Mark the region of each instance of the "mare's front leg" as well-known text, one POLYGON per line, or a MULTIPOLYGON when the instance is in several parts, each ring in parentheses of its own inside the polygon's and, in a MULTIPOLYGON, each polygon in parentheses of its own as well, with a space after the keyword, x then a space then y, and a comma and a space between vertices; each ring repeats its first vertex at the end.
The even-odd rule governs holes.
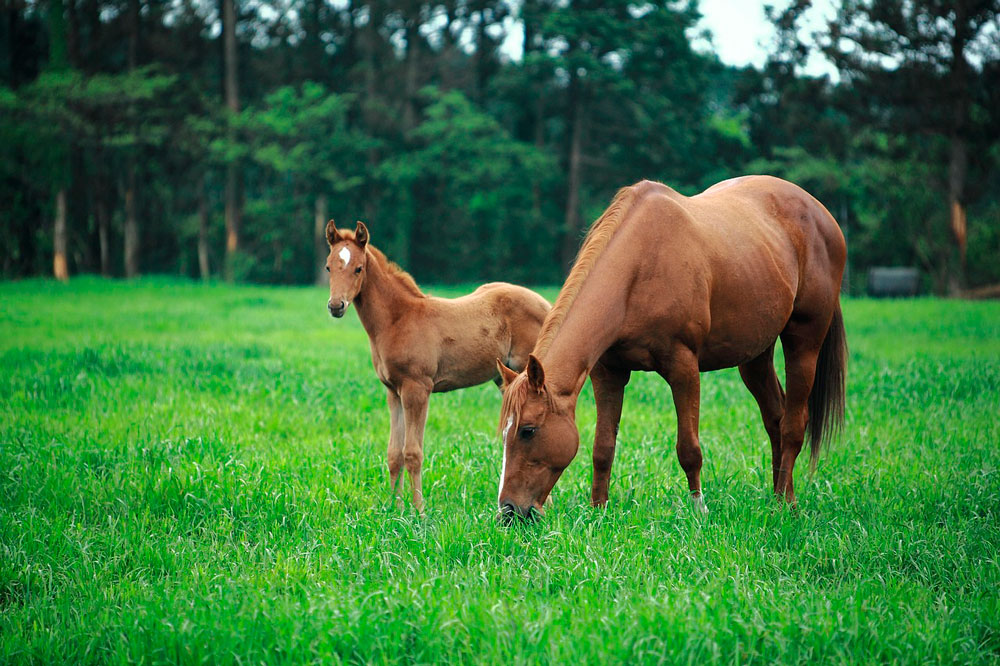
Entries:
POLYGON ((599 362, 593 369, 590 376, 594 391, 597 415, 593 453, 592 505, 596 507, 604 506, 608 499, 610 475, 615 453, 616 441, 622 408, 624 390, 630 378, 630 371, 611 370, 599 362))
POLYGON ((392 388, 387 388, 387 401, 390 413, 390 436, 387 449, 387 461, 389 473, 390 491, 395 495, 397 499, 401 497, 401 485, 399 479, 403 465, 404 456, 403 452, 404 444, 404 412, 400 395, 392 388))
POLYGON ((403 462, 410 478, 414 505, 419 512, 423 513, 423 498, 421 482, 421 475, 423 456, 423 438, 431 387, 429 382, 425 383, 415 380, 410 380, 401 384, 400 395, 404 413, 405 431, 403 447, 403 462))
POLYGON ((678 345, 674 353, 670 367, 660 375, 664 377, 671 387, 677 418, 677 442, 676 446, 679 462, 687 477, 690 494, 696 508, 703 512, 707 511, 703 499, 700 480, 700 473, 702 465, 702 454, 699 443, 700 377, 697 358, 694 352, 685 346, 678 345))

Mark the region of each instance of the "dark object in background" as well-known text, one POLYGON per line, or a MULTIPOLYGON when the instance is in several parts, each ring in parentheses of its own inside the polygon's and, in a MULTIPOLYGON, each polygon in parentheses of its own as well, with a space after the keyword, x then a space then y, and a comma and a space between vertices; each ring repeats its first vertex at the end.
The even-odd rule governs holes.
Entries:
POLYGON ((875 297, 905 297, 914 296, 919 293, 919 270, 914 267, 871 267, 868 272, 868 281, 867 290, 869 295, 875 297))

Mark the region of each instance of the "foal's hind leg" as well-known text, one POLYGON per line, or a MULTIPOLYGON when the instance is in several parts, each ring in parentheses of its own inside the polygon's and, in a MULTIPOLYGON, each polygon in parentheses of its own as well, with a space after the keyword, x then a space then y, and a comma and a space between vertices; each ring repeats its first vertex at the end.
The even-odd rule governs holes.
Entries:
POLYGON ((431 391, 431 387, 421 382, 410 380, 400 386, 400 396, 404 411, 405 433, 403 448, 403 462, 410 478, 414 505, 419 512, 423 512, 423 498, 421 480, 421 476, 423 456, 423 438, 426 419, 428 402, 431 391))
POLYGON ((772 490, 777 493, 781 456, 781 422, 784 410, 785 395, 774 369, 773 361, 774 345, 772 344, 764 353, 739 367, 740 375, 744 383, 758 404, 765 429, 770 440, 772 452, 772 490))
POLYGON ((391 388, 387 388, 387 398, 390 414, 390 436, 387 449, 387 461, 389 472, 390 490, 398 499, 401 489, 398 484, 401 471, 403 466, 404 431, 404 414, 401 400, 397 392, 391 388))
POLYGON ((775 493, 794 506, 793 472, 797 456, 801 450, 809 417, 808 401, 815 377, 818 356, 829 322, 813 318, 797 321, 793 319, 780 334, 785 358, 786 386, 785 409, 780 428, 781 446, 781 460, 775 493))

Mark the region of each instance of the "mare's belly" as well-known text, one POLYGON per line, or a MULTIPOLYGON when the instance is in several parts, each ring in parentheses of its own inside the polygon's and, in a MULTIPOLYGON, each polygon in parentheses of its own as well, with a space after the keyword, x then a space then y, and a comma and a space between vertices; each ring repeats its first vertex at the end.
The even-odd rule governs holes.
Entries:
POLYGON ((792 308, 792 300, 790 296, 786 302, 776 299, 765 306, 751 302, 723 313, 714 313, 710 329, 699 353, 699 369, 703 372, 738 366, 757 357, 773 345, 788 321, 792 308))

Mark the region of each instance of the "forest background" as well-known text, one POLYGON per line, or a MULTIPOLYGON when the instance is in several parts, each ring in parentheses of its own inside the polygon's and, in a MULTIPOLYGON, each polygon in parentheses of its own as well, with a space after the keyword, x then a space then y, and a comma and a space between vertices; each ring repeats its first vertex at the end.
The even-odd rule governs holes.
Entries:
POLYGON ((331 216, 344 228, 364 219, 376 245, 422 281, 456 282, 502 279, 535 285, 560 282, 587 227, 620 187, 644 178, 659 180, 688 195, 743 173, 768 173, 794 180, 820 199, 840 221, 850 246, 848 292, 861 291, 868 266, 917 265, 926 291, 951 294, 1000 281, 1000 1, 844 0, 819 30, 802 27, 809 1, 764 8, 776 34, 763 67, 732 67, 719 62, 699 24, 699 3, 553 0, 334 1, 312 0, 3 0, 0 46, 0 265, 3 278, 88 273, 127 277, 155 273, 267 283, 303 284, 318 281, 326 249, 321 228, 331 216), (803 64, 818 53, 831 64, 829 75, 809 75, 803 64), (517 55, 504 47, 512 30, 523 31, 523 49, 517 55))

